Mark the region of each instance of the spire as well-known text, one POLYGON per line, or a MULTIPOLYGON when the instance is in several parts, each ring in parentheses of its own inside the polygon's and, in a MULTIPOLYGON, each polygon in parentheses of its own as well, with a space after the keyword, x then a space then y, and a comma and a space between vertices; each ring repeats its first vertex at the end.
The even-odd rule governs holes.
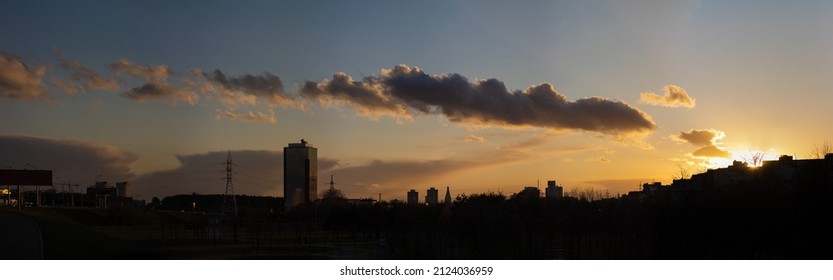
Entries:
POLYGON ((335 189, 334 188, 335 183, 334 183, 333 179, 333 175, 331 173, 331 179, 329 183, 330 189, 331 190, 335 189))
POLYGON ((451 199, 450 190, 448 186, 447 185, 447 190, 445 196, 444 203, 449 204, 453 201, 451 199))

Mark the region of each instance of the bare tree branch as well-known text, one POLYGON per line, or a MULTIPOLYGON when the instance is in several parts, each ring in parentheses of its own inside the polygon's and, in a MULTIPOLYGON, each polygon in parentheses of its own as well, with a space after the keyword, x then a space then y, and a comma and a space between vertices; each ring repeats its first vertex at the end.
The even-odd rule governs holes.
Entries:
POLYGON ((833 153, 833 146, 829 141, 825 141, 825 142, 818 144, 811 149, 808 155, 810 159, 822 159, 828 154, 833 153))

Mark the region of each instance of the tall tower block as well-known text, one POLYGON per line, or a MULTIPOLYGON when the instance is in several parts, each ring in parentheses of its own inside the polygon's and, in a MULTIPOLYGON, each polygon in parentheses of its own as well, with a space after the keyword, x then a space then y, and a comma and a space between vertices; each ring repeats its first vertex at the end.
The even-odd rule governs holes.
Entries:
POLYGON ((285 205, 289 208, 294 207, 303 203, 309 202, 317 199, 317 149, 301 138, 301 143, 290 143, 284 149, 284 193, 285 205))

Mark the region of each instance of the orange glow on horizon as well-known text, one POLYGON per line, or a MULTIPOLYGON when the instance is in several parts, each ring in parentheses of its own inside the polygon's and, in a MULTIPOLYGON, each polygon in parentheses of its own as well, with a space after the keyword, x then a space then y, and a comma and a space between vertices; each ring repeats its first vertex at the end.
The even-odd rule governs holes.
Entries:
POLYGON ((738 149, 729 151, 731 155, 731 158, 719 158, 715 157, 706 159, 701 165, 709 169, 722 168, 732 165, 734 161, 746 162, 751 167, 759 167, 763 165, 763 161, 777 160, 780 154, 777 150, 771 148, 767 151, 749 149, 745 150, 738 149))

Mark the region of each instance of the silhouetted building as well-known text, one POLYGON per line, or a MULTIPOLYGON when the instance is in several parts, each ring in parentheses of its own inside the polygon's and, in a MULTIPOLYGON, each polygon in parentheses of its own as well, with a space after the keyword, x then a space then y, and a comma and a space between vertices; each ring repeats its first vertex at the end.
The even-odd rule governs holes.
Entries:
POLYGON ((410 204, 419 204, 418 193, 416 190, 412 189, 407 193, 407 203, 410 204))
POLYGON ((116 195, 119 197, 131 197, 130 186, 128 182, 117 182, 116 185, 116 195))
POLYGON ((531 186, 527 186, 520 192, 516 194, 517 197, 528 198, 532 198, 536 199, 540 198, 540 190, 536 187, 531 186))
POLYGON ((97 208, 108 208, 111 202, 117 195, 117 188, 107 184, 107 181, 97 181, 94 185, 87 188, 86 194, 93 199, 94 207, 97 208))
POLYGON ((547 187, 545 190, 545 197, 548 199, 561 199, 563 196, 563 187, 559 186, 556 185, 556 181, 552 180, 551 180, 547 182, 547 187))
POLYGON ((643 185, 643 189, 638 196, 643 199, 650 197, 664 197, 676 199, 692 192, 698 192, 707 190, 714 191, 726 191, 733 187, 754 179, 772 184, 785 186, 794 185, 797 180, 804 178, 820 177, 833 181, 833 154, 827 154, 824 159, 812 159, 796 160, 791 156, 783 155, 777 160, 763 161, 761 167, 751 167, 746 163, 739 161, 734 161, 729 167, 708 170, 704 173, 696 174, 687 179, 677 179, 670 185, 663 185, 659 183, 647 183, 643 185))
POLYGON ((447 190, 445 195, 444 202, 446 204, 450 204, 452 203, 452 199, 450 193, 450 189, 447 185, 447 190))
POLYGON ((662 182, 653 182, 649 183, 644 183, 642 186, 643 190, 641 191, 651 193, 656 192, 661 190, 663 186, 661 183, 662 182))
POLYGON ((284 150, 284 195, 286 203, 286 207, 293 207, 303 203, 315 200, 317 196, 317 150, 302 139, 300 143, 290 143, 284 150))
POLYGON ((427 193, 425 199, 425 203, 429 205, 434 205, 438 204, 438 191, 436 188, 432 187, 427 190, 427 193))

